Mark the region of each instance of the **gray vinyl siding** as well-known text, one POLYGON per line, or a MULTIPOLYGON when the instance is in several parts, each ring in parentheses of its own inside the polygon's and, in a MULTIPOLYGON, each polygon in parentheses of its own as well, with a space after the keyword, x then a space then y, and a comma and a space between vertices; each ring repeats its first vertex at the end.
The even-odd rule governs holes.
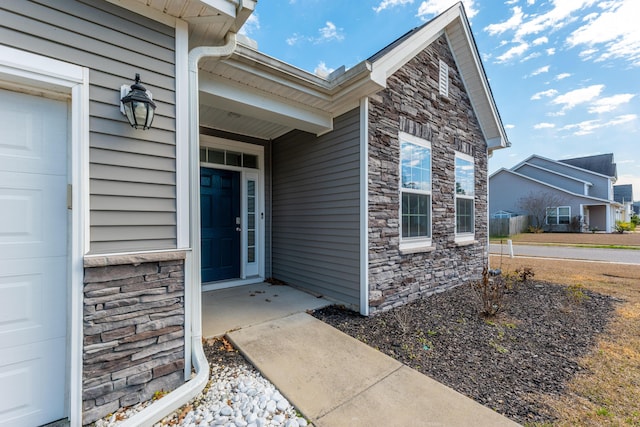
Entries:
POLYGON ((589 196, 605 199, 609 199, 609 182, 608 178, 595 173, 558 162, 551 161, 533 156, 528 162, 544 168, 548 169, 589 182, 593 185, 589 189, 589 196))
POLYGON ((352 307, 358 307, 359 302, 360 218, 359 110, 355 109, 335 119, 333 131, 320 137, 301 132, 294 131, 274 141, 273 145, 272 220, 272 263, 273 277, 287 283, 325 296, 352 307))
POLYGON ((525 164, 516 171, 523 175, 525 175, 533 179, 544 182, 550 185, 561 188, 573 193, 580 194, 585 194, 585 181, 577 180, 565 175, 561 175, 544 169, 537 168, 533 166, 525 164))
POLYGON ((0 2, 0 44, 89 68, 89 116, 90 139, 89 145, 90 207, 90 253, 99 253, 176 248, 175 106, 175 42, 174 29, 104 1, 37 0, 0 2), (152 130, 133 130, 119 110, 120 86, 132 84, 136 73, 141 73, 142 82, 153 94, 157 108, 152 130))

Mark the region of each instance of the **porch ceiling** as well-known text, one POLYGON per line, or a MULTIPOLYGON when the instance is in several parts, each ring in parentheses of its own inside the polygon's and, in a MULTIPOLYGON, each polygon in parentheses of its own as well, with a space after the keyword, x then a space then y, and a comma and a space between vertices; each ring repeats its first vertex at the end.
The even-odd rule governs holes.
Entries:
POLYGON ((383 88, 369 79, 370 67, 366 61, 346 71, 341 70, 325 79, 270 57, 248 46, 239 44, 231 57, 223 60, 203 58, 200 64, 199 82, 200 92, 200 125, 265 139, 273 139, 295 129, 320 135, 333 129, 333 118, 358 106, 361 99, 383 88))

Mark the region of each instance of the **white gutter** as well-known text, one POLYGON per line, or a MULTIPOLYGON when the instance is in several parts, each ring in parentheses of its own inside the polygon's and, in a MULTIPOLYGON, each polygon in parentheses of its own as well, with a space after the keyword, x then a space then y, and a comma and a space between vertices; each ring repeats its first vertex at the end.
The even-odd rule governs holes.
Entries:
POLYGON ((230 56, 236 48, 236 34, 230 32, 227 36, 225 45, 199 47, 192 49, 189 53, 189 117, 190 203, 190 236, 192 248, 191 277, 190 289, 186 288, 190 285, 185 283, 185 290, 191 293, 190 301, 191 325, 192 364, 196 375, 190 380, 166 396, 121 423, 120 427, 137 427, 152 426, 158 421, 188 402, 203 390, 209 379, 209 365, 203 350, 202 342, 201 299, 200 224, 199 149, 199 127, 198 62, 205 57, 223 59, 230 56))

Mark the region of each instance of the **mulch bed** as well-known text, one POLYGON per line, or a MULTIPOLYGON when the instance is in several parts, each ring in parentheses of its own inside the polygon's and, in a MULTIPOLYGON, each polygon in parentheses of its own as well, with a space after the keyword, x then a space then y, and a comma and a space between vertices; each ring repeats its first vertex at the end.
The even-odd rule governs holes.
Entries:
POLYGON ((486 318, 479 315, 479 301, 472 287, 468 284, 412 302, 401 307, 367 318, 334 305, 314 312, 314 316, 419 371, 520 423, 546 423, 555 421, 553 413, 542 401, 540 394, 552 396, 562 394, 568 381, 577 373, 584 369, 578 362, 581 357, 593 350, 597 336, 604 331, 615 310, 616 299, 576 287, 569 287, 531 280, 524 283, 519 283, 504 295, 504 309, 496 317, 486 318))

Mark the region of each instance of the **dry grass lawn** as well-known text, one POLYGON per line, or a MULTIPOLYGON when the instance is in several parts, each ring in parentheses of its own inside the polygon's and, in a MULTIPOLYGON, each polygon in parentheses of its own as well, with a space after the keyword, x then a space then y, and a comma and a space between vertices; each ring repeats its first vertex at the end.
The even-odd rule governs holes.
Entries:
MULTIPOLYGON (((585 370, 573 378, 568 387, 569 392, 551 401, 543 397, 553 409, 559 421, 553 426, 640 426, 640 265, 627 265, 559 260, 554 261, 531 258, 514 258, 491 256, 491 267, 496 268, 501 264, 503 271, 512 271, 521 266, 531 267, 535 273, 535 279, 571 286, 572 291, 579 293, 582 288, 613 296, 621 300, 607 331, 600 336, 597 345, 592 352, 580 361, 585 370)), ((540 234, 520 235, 540 243, 549 243, 549 237, 557 243, 575 243, 579 239, 581 243, 600 244, 604 241, 612 242, 605 244, 618 245, 622 239, 624 245, 640 245, 640 233, 619 235, 599 234, 540 234)))

